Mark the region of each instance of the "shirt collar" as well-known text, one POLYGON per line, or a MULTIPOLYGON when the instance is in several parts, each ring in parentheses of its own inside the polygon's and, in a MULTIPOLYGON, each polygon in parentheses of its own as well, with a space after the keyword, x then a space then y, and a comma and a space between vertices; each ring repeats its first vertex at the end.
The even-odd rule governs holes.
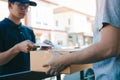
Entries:
POLYGON ((21 23, 18 25, 11 21, 10 19, 6 18, 5 17, 5 21, 9 22, 7 23, 11 25, 10 27, 17 29, 19 28, 20 30, 22 27, 22 23, 21 23))

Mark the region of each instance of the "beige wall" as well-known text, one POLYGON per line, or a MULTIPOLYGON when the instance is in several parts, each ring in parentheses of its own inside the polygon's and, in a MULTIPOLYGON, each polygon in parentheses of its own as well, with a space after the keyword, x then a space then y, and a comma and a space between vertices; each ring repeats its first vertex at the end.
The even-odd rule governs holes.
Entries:
POLYGON ((7 4, 8 3, 4 1, 0 1, 0 20, 5 19, 3 18, 8 17, 9 12, 7 4))

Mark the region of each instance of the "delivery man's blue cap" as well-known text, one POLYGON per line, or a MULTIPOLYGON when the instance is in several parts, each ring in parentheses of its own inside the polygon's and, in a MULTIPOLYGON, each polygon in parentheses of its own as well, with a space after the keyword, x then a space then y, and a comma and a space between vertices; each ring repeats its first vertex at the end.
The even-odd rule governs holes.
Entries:
POLYGON ((13 2, 19 2, 24 3, 28 3, 32 6, 37 6, 37 3, 33 1, 27 0, 7 0, 12 3, 13 2))

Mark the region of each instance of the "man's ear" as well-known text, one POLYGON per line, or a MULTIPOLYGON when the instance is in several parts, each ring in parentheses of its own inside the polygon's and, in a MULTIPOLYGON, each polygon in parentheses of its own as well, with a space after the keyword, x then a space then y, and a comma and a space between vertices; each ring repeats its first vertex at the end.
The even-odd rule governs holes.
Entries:
POLYGON ((8 2, 8 8, 11 9, 12 7, 12 3, 8 2))

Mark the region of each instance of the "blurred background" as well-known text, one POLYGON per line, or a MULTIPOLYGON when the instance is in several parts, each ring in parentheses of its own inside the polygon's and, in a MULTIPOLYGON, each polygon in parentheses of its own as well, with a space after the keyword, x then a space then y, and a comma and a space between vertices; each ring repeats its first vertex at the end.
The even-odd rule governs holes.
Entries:
MULTIPOLYGON (((37 2, 38 6, 36 7, 30 7, 29 11, 25 18, 22 20, 23 24, 24 24, 32 28, 33 29, 36 36, 36 39, 37 43, 43 42, 45 39, 49 40, 54 43, 64 46, 71 47, 81 47, 86 46, 90 44, 92 44, 93 32, 93 28, 95 12, 96 11, 95 4, 95 0, 34 0, 37 2)), ((9 12, 7 8, 7 4, 6 0, 0 0, 0 20, 4 19, 3 18, 8 16, 9 12)))
MULTIPOLYGON (((34 30, 34 32, 36 36, 36 42, 39 43, 43 42, 45 40, 49 40, 53 43, 60 45, 67 48, 83 48, 88 46, 92 44, 93 36, 93 29, 94 21, 96 10, 96 4, 95 0, 33 0, 37 2, 38 6, 36 7, 30 7, 30 8, 27 15, 26 16, 22 21, 24 25, 26 25, 34 30)), ((0 22, 3 18, 8 17, 9 12, 7 8, 7 0, 0 0, 0 22)), ((79 73, 75 73, 71 75, 67 75, 66 79, 65 77, 65 75, 63 80, 79 80, 79 73)), ((90 71, 87 70, 83 73, 85 74, 91 73, 89 74, 93 74, 92 68, 90 73, 90 71), (89 72, 87 73, 87 71, 89 72)), ((88 80, 95 80, 92 78, 90 79, 85 79, 88 80)), ((55 80, 54 78, 53 80, 55 80)))

